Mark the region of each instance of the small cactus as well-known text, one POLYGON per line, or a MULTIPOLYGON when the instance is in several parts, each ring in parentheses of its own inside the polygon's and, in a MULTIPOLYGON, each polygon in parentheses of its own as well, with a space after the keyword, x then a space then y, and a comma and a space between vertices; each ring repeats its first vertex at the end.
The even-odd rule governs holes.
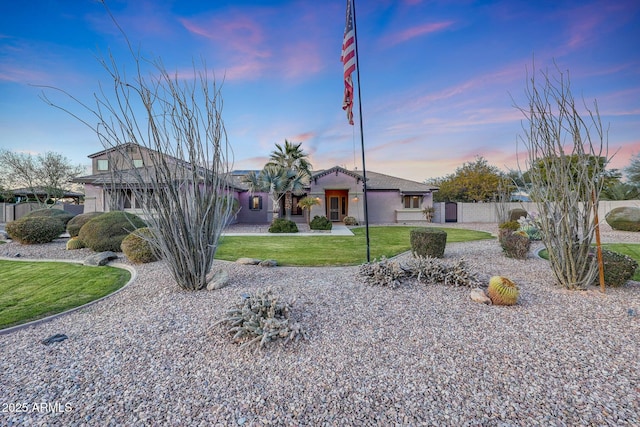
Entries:
POLYGON ((85 246, 84 242, 76 237, 75 237, 68 240, 66 245, 66 249, 69 250, 73 250, 85 248, 85 246))
POLYGON ((516 305, 519 295, 519 290, 516 284, 506 277, 498 276, 492 276, 489 282, 488 294, 494 305, 516 305))

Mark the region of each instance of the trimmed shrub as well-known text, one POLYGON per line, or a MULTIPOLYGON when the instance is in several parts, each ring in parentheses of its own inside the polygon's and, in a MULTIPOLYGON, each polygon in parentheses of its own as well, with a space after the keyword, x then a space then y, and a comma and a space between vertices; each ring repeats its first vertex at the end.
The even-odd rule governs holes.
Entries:
POLYGON ((520 227, 520 223, 516 220, 510 220, 499 225, 499 230, 504 230, 517 231, 520 227))
POLYGON ((500 243, 503 251, 507 257, 518 259, 526 259, 530 248, 531 242, 528 235, 524 231, 513 232, 509 231, 502 235, 501 234, 500 243))
POLYGON ((154 238, 153 233, 148 227, 143 227, 136 230, 123 239, 121 246, 123 252, 130 261, 137 264, 148 263, 157 261, 158 258, 149 239, 154 238))
POLYGON ((346 216, 345 218, 344 216, 343 222, 345 225, 350 226, 358 225, 358 222, 356 218, 351 216, 346 216))
POLYGON ((79 214, 72 218, 67 224, 67 231, 71 237, 77 237, 81 228, 85 224, 90 220, 98 216, 103 214, 105 212, 89 212, 87 213, 79 214))
POLYGON ((43 217, 50 217, 55 218, 60 221, 63 225, 64 228, 70 220, 75 216, 63 210, 53 208, 49 209, 45 208, 46 209, 41 209, 32 211, 22 217, 22 218, 43 217))
POLYGON ((76 237, 73 237, 67 241, 66 248, 68 250, 75 250, 85 248, 85 245, 83 241, 76 237))
POLYGON ((608 224, 615 230, 627 231, 640 232, 640 208, 636 207, 619 207, 613 209, 606 214, 605 219, 608 224))
POLYGON ((444 230, 440 230, 431 228, 417 228, 410 231, 410 239, 413 256, 443 258, 446 245, 447 234, 444 230))
MULTIPOLYGON (((632 258, 626 255, 613 251, 602 248, 602 252, 604 268, 604 278, 606 286, 617 287, 624 285, 629 280, 633 277, 638 266, 638 263, 632 258)), ((597 259, 596 249, 591 249, 589 256, 593 257, 595 263, 597 259)), ((597 274, 594 280, 594 285, 599 285, 599 277, 597 274)))
POLYGON ((494 276, 490 278, 487 294, 494 305, 516 305, 519 295, 519 290, 516 284, 508 278, 500 276, 494 276))
POLYGON ((330 220, 326 217, 324 216, 320 216, 316 215, 311 221, 310 224, 310 228, 313 230, 331 230, 332 228, 332 224, 330 220))
POLYGON ((37 244, 48 243, 59 237, 64 231, 64 225, 60 220, 52 216, 40 216, 26 217, 26 216, 14 221, 10 222, 6 224, 6 232, 10 238, 22 244, 37 244))
POLYGON ((508 214, 509 216, 509 221, 516 221, 522 217, 527 217, 527 211, 524 209, 520 208, 516 208, 511 210, 510 210, 508 214))
POLYGON ((108 251, 121 252, 121 244, 124 238, 133 230, 146 226, 143 220, 133 214, 121 211, 111 211, 98 216, 90 220, 81 227, 78 236, 85 244, 89 248, 97 252, 108 251))
POLYGON ((285 218, 276 218, 272 223, 268 231, 271 233, 296 233, 299 231, 296 223, 292 221, 285 218))

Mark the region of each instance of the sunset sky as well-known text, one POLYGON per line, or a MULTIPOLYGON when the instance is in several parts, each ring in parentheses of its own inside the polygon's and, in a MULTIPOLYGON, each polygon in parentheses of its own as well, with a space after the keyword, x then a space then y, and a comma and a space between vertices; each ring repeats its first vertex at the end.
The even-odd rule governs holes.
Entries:
MULTIPOLYGON (((418 181, 451 173, 463 163, 481 155, 501 170, 517 167, 517 136, 522 133, 521 114, 513 104, 525 105, 524 90, 534 57, 536 69, 553 69, 554 59, 561 71, 569 70, 574 96, 591 104, 597 99, 602 120, 609 128, 609 154, 616 152, 610 167, 624 168, 632 155, 640 152, 640 2, 636 0, 572 1, 358 0, 356 8, 367 169, 418 181)), ((343 86, 340 52, 345 22, 345 0, 266 1, 262 0, 106 0, 110 8, 134 45, 149 57, 161 57, 168 71, 183 74, 204 59, 222 85, 223 116, 234 153, 234 169, 261 169, 275 143, 302 142, 315 170, 337 165, 361 168, 359 125, 350 126, 341 107, 343 86)), ((109 88, 109 78, 96 59, 111 51, 117 61, 129 69, 132 64, 124 41, 99 1, 91 0, 34 0, 27 2, 3 1, 0 5, 0 148, 36 154, 47 151, 59 152, 78 164, 88 164, 87 155, 103 149, 94 133, 72 117, 45 104, 39 97, 43 85, 64 89, 82 101, 91 103, 94 92, 109 88)), ((52 99, 67 102, 49 90, 52 99)))

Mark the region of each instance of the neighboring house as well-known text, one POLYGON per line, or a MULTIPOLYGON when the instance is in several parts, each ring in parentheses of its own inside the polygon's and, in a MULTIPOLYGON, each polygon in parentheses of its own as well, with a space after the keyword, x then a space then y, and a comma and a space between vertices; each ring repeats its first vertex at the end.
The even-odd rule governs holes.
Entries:
MULTIPOLYGON (((415 222, 424 220, 423 209, 433 206, 433 194, 437 187, 375 172, 367 171, 367 201, 369 222, 373 224, 415 222)), ((332 221, 342 221, 346 215, 354 217, 360 222, 364 221, 363 177, 361 171, 347 169, 337 166, 328 169, 312 172, 310 183, 304 194, 293 196, 292 219, 303 222, 306 214, 297 205, 298 201, 307 196, 319 199, 320 205, 314 206, 310 213, 312 219, 314 215, 326 216, 332 221)), ((117 209, 135 211, 140 208, 139 203, 131 193, 125 182, 113 182, 111 172, 113 165, 108 162, 119 163, 113 150, 105 150, 88 156, 92 159, 92 175, 77 178, 73 181, 85 184, 85 212, 110 210, 110 200, 117 200, 117 209), (112 197, 111 187, 117 193, 117 197, 112 197)), ((271 199, 267 193, 250 193, 247 184, 243 183, 241 178, 251 171, 233 171, 229 176, 230 193, 239 200, 240 210, 234 220, 239 223, 268 224, 272 218, 271 199)), ((144 167, 147 150, 131 143, 128 154, 134 159, 133 166, 144 167)), ((127 174, 125 170, 119 174, 121 180, 125 181, 127 174)), ((280 213, 284 213, 284 198, 281 198, 280 213)))

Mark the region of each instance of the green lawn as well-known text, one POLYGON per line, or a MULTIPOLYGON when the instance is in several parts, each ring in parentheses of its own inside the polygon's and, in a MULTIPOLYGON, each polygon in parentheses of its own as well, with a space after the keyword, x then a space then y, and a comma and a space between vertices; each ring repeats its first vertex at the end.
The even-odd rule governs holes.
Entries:
MULTIPOLYGON (((615 243, 610 244, 603 244, 602 247, 612 251, 620 253, 628 256, 634 259, 640 264, 640 244, 633 244, 615 243)), ((636 281, 640 281, 640 268, 637 268, 632 280, 636 281)), ((548 260, 548 255, 547 248, 539 252, 540 257, 548 260)))
MULTIPOLYGON (((241 257, 245 257, 261 259, 276 259, 280 265, 297 266, 325 266, 356 265, 366 262, 366 241, 364 228, 356 228, 352 230, 356 236, 288 236, 276 235, 254 236, 224 236, 216 254, 217 259, 233 261, 241 257)), ((370 227, 370 244, 371 258, 390 257, 397 255, 410 249, 410 231, 416 227, 392 226, 370 227)), ((447 243, 461 242, 493 238, 489 233, 462 229, 440 228, 447 232, 447 243)))
POLYGON ((112 267, 92 267, 60 262, 44 262, 10 261, 0 260, 0 325, 0 329, 24 323, 68 310, 107 295, 122 287, 130 278, 130 271, 112 267))

